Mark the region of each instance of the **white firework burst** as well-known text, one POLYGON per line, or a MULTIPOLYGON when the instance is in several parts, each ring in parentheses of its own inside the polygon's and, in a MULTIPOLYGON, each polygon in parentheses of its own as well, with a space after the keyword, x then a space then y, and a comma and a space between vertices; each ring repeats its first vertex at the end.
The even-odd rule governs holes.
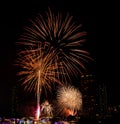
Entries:
POLYGON ((59 108, 59 112, 62 112, 66 109, 68 109, 74 112, 76 112, 80 110, 82 106, 82 95, 80 91, 75 87, 71 85, 67 85, 65 86, 59 87, 57 91, 57 100, 59 108))

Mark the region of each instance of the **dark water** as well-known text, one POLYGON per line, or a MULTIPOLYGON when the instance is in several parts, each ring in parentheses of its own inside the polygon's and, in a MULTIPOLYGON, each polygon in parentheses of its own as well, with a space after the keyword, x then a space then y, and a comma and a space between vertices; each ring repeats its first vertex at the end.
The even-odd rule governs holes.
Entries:
POLYGON ((120 124, 120 119, 81 119, 78 121, 71 121, 59 122, 51 123, 54 124, 120 124))
MULTIPOLYGON (((77 122, 75 123, 77 124, 120 124, 120 119, 81 119, 77 122)), ((71 123, 70 122, 70 124, 71 124, 71 123)))

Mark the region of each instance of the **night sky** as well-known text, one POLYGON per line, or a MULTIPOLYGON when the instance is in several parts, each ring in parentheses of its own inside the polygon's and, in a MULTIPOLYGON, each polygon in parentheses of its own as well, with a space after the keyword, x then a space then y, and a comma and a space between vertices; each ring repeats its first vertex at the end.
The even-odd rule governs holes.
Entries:
POLYGON ((88 37, 87 48, 90 52, 92 57, 94 58, 96 62, 94 63, 89 64, 88 68, 91 72, 96 74, 97 79, 99 83, 104 83, 107 85, 109 93, 111 93, 111 101, 113 101, 113 103, 120 103, 119 77, 119 54, 116 43, 119 42, 118 37, 118 18, 117 13, 118 15, 117 7, 114 9, 111 9, 115 7, 112 3, 108 5, 106 4, 93 3, 81 2, 77 0, 76 2, 65 2, 65 0, 43 0, 43 2, 41 2, 41 0, 36 1, 34 0, 34 2, 23 2, 19 1, 15 2, 9 2, 5 1, 0 4, 0 58, 1 56, 0 63, 0 111, 6 110, 6 112, 9 108, 9 101, 11 97, 10 95, 11 89, 13 84, 17 82, 17 79, 15 73, 16 71, 14 66, 13 65, 16 55, 16 48, 15 43, 17 40, 22 30, 23 26, 25 26, 29 18, 32 18, 39 13, 44 13, 48 8, 49 7, 55 12, 59 11, 63 13, 65 13, 69 12, 74 18, 74 20, 83 23, 83 25, 85 29, 88 33, 88 37))

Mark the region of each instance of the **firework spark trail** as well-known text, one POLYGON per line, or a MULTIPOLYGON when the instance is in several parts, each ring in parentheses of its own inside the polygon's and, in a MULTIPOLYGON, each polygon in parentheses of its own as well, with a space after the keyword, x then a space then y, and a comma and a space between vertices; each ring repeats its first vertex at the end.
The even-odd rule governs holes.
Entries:
POLYGON ((79 72, 81 73, 81 69, 85 69, 85 64, 83 64, 89 61, 87 60, 92 60, 92 59, 87 51, 81 49, 83 45, 83 44, 86 40, 85 41, 86 32, 84 31, 82 31, 82 24, 78 25, 73 21, 73 17, 68 14, 67 14, 65 18, 63 18, 61 13, 59 13, 56 15, 55 16, 49 8, 47 13, 46 11, 46 15, 42 16, 40 13, 33 21, 31 18, 30 23, 30 25, 25 27, 25 29, 23 35, 21 36, 19 44, 23 44, 27 46, 32 46, 38 43, 39 42, 44 42, 42 43, 49 45, 47 46, 53 47, 54 51, 56 51, 58 56, 57 56, 59 60, 64 68, 60 70, 64 73, 66 73, 66 77, 64 77, 64 81, 67 76, 70 82, 71 76, 69 75, 77 75, 78 71, 79 72))
POLYGON ((67 85, 65 86, 59 87, 57 91, 57 101, 58 105, 57 105, 59 109, 58 112, 58 113, 60 112, 64 112, 65 109, 68 109, 74 112, 77 111, 81 110, 82 104, 82 95, 80 91, 78 89, 71 85, 67 85))

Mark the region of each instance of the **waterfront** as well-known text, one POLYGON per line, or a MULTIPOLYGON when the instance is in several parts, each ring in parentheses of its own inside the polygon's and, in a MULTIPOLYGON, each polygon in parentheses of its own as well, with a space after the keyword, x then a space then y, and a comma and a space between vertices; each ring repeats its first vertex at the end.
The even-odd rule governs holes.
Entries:
POLYGON ((9 118, 1 117, 0 120, 0 124, 120 124, 120 116, 118 117, 114 118, 116 117, 107 118, 101 119, 103 118, 98 119, 92 118, 81 118, 77 119, 79 118, 75 119, 75 118, 71 120, 72 119, 63 120, 57 117, 58 118, 43 118, 39 120, 35 120, 33 117, 29 117, 15 118, 9 118))

